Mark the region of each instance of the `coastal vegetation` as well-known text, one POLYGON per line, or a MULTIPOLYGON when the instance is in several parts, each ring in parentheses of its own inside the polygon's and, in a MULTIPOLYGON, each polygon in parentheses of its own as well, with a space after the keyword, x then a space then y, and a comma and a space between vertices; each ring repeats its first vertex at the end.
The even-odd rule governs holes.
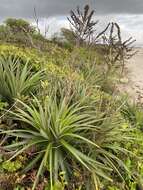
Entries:
POLYGON ((94 21, 95 11, 87 4, 82 11, 78 6, 75 11, 71 11, 68 20, 71 25, 71 29, 62 28, 60 36, 49 39, 45 38, 40 32, 37 27, 32 26, 29 22, 22 19, 18 19, 8 18, 0 27, 0 138, 0 190, 142 190, 143 164, 143 108, 141 103, 133 103, 127 95, 117 89, 124 74, 124 70, 125 62, 131 58, 135 53, 133 46, 134 41, 130 36, 127 40, 122 40, 122 34, 118 23, 110 23, 101 31, 97 33, 98 21, 94 21))

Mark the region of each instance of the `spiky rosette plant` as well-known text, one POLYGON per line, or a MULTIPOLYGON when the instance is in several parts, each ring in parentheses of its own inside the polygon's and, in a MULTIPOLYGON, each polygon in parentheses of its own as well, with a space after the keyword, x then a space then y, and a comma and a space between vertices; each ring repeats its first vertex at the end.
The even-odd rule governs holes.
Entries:
POLYGON ((34 147, 34 157, 23 171, 26 172, 32 168, 37 168, 37 165, 39 165, 36 178, 32 189, 34 190, 38 181, 40 176, 46 171, 48 171, 50 175, 50 189, 53 190, 54 185, 58 180, 59 172, 64 171, 68 180, 69 175, 74 169, 72 166, 73 160, 80 169, 86 170, 91 173, 92 179, 94 179, 95 186, 99 185, 97 179, 101 177, 107 180, 112 180, 108 175, 113 170, 119 174, 119 166, 125 167, 123 163, 116 155, 116 151, 126 151, 119 146, 119 142, 123 142, 125 138, 121 130, 119 130, 117 123, 113 123, 109 118, 99 118, 94 108, 95 107, 80 104, 80 101, 70 104, 66 96, 63 98, 57 101, 57 99, 52 97, 46 97, 44 104, 34 96, 34 103, 28 105, 19 100, 18 101, 21 106, 16 108, 15 112, 11 112, 13 119, 23 123, 23 128, 4 131, 2 129, 0 134, 6 134, 10 137, 16 137, 17 141, 10 145, 5 145, 3 148, 8 151, 15 151, 10 160, 12 160, 20 154, 28 150, 32 147, 34 147), (113 145, 116 141, 115 134, 119 136, 116 146, 113 145))
POLYGON ((32 66, 28 65, 30 64, 28 61, 24 63, 21 63, 20 59, 16 58, 18 57, 12 58, 10 55, 8 58, 2 57, 0 57, 0 96, 9 103, 12 104, 16 98, 20 98, 21 96, 25 96, 30 94, 31 93, 35 90, 42 79, 43 77, 43 71, 41 71, 34 73, 32 71, 32 66))

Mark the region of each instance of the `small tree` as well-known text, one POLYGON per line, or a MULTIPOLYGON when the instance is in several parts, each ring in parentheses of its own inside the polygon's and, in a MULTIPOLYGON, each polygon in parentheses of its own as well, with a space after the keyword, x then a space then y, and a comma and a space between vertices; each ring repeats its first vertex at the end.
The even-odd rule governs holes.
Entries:
MULTIPOLYGON (((40 52, 40 47, 39 43, 42 43, 46 41, 45 37, 40 33, 38 32, 36 27, 32 26, 28 21, 22 19, 8 18, 4 23, 6 24, 4 25, 0 25, 3 26, 5 28, 7 35, 7 40, 8 42, 12 42, 25 45, 29 47, 29 46, 38 49, 40 52)), ((1 30, 0 33, 1 35, 1 30)))
POLYGON ((74 33, 74 34, 76 41, 77 46, 78 46, 88 41, 90 44, 91 38, 95 30, 95 27, 98 22, 99 21, 94 21, 93 18, 95 11, 90 9, 90 7, 89 5, 85 5, 84 9, 82 12, 79 7, 77 7, 76 11, 71 10, 70 14, 70 18, 69 16, 68 19, 71 25, 72 30, 74 33))
POLYGON ((12 30, 10 31, 14 33, 21 32, 25 31, 29 33, 33 33, 35 32, 35 28, 34 27, 30 25, 30 23, 22 19, 20 19, 8 18, 5 22, 6 26, 10 28, 8 29, 12 30))

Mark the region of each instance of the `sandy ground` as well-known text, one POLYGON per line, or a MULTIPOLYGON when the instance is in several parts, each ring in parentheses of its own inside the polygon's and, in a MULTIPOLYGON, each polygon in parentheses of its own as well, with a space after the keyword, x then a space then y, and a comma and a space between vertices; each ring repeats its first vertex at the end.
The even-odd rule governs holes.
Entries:
POLYGON ((128 93, 129 96, 134 100, 139 100, 143 102, 143 48, 139 48, 136 50, 138 50, 137 54, 132 57, 126 64, 126 73, 125 80, 126 82, 122 84, 122 90, 123 94, 124 92, 128 93))

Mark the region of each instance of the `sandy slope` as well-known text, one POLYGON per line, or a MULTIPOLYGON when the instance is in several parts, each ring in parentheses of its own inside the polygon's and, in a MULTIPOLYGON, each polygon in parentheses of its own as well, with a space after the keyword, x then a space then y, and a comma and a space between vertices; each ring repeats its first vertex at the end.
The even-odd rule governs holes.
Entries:
POLYGON ((122 84, 122 90, 123 92, 127 92, 132 99, 135 100, 139 99, 143 101, 143 48, 138 48, 138 53, 131 58, 126 64, 127 75, 126 76, 128 82, 124 84, 122 84))

